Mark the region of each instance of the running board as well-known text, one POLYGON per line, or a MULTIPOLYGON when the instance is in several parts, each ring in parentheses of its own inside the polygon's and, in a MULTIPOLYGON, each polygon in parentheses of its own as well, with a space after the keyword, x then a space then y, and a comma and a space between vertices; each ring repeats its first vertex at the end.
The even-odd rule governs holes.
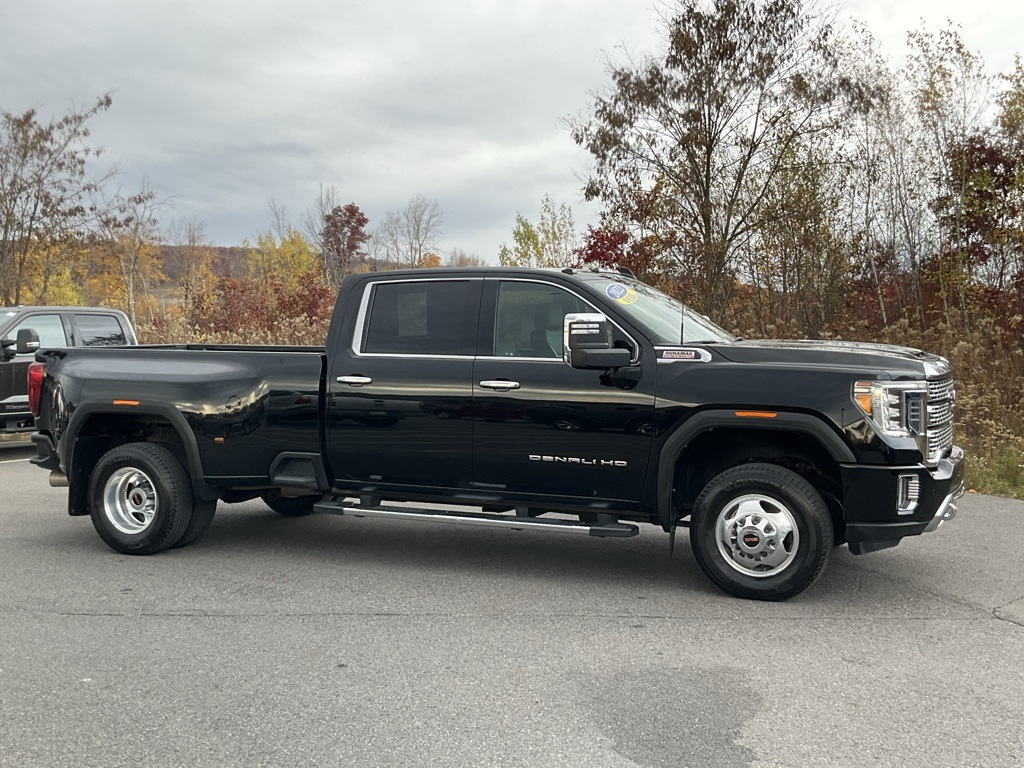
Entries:
POLYGON ((638 535, 640 529, 634 525, 612 522, 596 524, 556 519, 547 520, 534 517, 515 517, 507 515, 408 508, 381 505, 371 506, 348 505, 341 501, 325 500, 314 505, 316 511, 330 514, 437 522, 467 525, 508 528, 516 530, 537 530, 580 534, 598 537, 629 537, 638 535))

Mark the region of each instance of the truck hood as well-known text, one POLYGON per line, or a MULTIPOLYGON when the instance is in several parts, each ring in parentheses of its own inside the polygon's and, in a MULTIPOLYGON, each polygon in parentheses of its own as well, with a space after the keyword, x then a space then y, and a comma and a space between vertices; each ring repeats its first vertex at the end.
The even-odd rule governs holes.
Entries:
POLYGON ((768 363, 810 365, 840 368, 857 368, 885 370, 894 378, 934 378, 948 374, 951 368, 945 358, 913 348, 895 345, 844 341, 798 340, 746 340, 714 346, 714 350, 729 361, 740 363, 768 363))

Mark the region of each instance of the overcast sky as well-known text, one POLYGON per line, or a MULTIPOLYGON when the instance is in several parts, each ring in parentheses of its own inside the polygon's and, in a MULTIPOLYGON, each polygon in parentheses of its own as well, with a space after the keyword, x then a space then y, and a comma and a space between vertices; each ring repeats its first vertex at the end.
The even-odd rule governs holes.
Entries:
MULTIPOLYGON (((112 90, 114 107, 93 121, 93 140, 106 149, 104 160, 120 165, 124 188, 138 188, 144 176, 176 206, 164 219, 193 215, 204 221, 213 244, 231 246, 269 226, 268 199, 284 203, 295 225, 322 185, 336 186, 344 202, 356 202, 375 224, 419 194, 438 200, 445 214, 443 248, 458 247, 494 263, 498 246, 509 239, 517 211, 536 221, 543 194, 572 206, 580 231, 597 211, 581 203, 579 178, 589 160, 573 143, 562 120, 586 107, 589 93, 606 84, 605 59, 621 59, 622 48, 645 53, 659 46, 654 0, 418 0, 293 0, 286 2, 219 0, 3 0, 0 16, 0 110, 20 112, 33 106, 49 117, 112 90)), ((992 73, 1011 69, 1024 26, 1024 4, 978 0, 968 4, 946 0, 851 0, 841 7, 839 20, 861 19, 896 58, 903 55, 906 30, 925 24, 937 32, 949 17, 962 24, 967 45, 983 55, 992 73)))

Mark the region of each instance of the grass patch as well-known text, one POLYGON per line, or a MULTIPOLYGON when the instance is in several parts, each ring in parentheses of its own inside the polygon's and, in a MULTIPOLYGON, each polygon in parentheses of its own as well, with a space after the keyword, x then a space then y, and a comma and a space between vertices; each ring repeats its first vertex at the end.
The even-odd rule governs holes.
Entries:
POLYGON ((1014 450, 998 450, 983 454, 967 454, 966 463, 966 483, 967 487, 980 493, 1019 499, 1024 499, 1024 454, 1014 450))

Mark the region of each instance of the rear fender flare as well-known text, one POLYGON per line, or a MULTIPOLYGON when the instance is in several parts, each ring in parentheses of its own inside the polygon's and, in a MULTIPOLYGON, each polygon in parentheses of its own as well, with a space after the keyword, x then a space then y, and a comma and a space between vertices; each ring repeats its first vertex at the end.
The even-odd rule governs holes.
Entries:
POLYGON ((206 501, 218 499, 218 491, 205 482, 199 450, 194 434, 183 415, 175 408, 167 404, 153 403, 113 410, 108 403, 86 403, 76 407, 61 438, 62 455, 65 471, 68 477, 72 477, 74 449, 82 428, 92 416, 101 415, 134 416, 156 416, 166 419, 177 434, 184 448, 186 459, 186 469, 190 478, 195 499, 206 501))

